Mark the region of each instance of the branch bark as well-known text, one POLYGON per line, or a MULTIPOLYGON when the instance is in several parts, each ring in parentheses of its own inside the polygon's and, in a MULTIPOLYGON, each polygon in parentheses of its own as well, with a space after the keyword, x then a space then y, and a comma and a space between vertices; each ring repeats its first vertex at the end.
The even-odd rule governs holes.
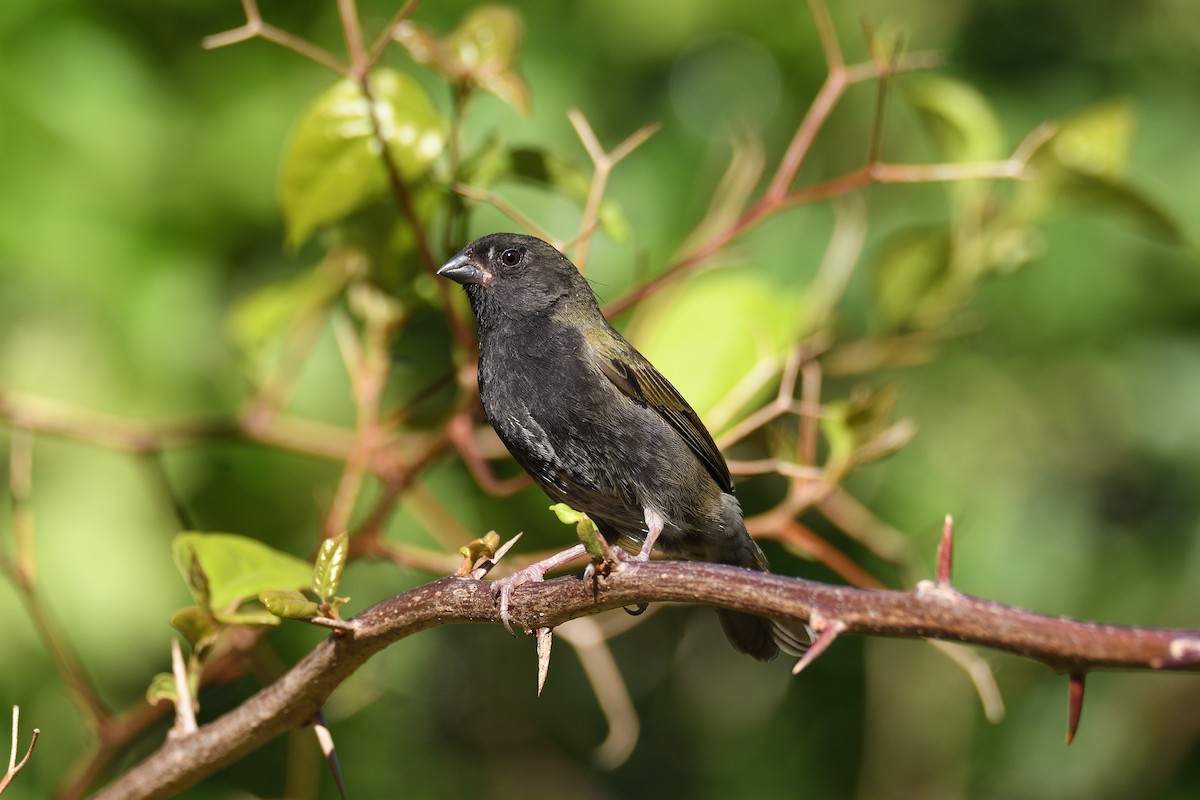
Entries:
MULTIPOLYGON (((912 591, 874 591, 835 586, 708 563, 661 561, 624 564, 621 570, 595 583, 574 577, 523 585, 512 597, 510 619, 528 629, 556 626, 570 619, 643 602, 684 602, 719 606, 773 617, 807 619, 817 629, 837 628, 837 633, 946 640, 982 645, 1037 660, 1058 671, 1076 675, 1099 669, 1166 670, 1200 672, 1200 630, 1160 629, 1097 624, 1044 615, 959 593, 950 587, 927 582, 912 591)), ((377 652, 398 640, 444 623, 499 623, 497 607, 488 581, 447 577, 382 601, 352 619, 350 631, 332 634, 280 679, 233 710, 189 735, 169 739, 160 749, 95 796, 107 800, 170 797, 290 729, 310 722, 335 688, 377 652)))

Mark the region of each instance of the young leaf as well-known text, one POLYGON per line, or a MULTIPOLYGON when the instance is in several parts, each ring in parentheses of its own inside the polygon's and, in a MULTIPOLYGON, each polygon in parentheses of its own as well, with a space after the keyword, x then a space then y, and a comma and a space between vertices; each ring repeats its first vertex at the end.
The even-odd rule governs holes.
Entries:
POLYGON ((198 651, 210 645, 216 638, 220 630, 211 614, 204 608, 197 606, 189 606, 179 610, 173 614, 169 623, 178 630, 190 644, 194 651, 198 651))
POLYGON ((296 320, 302 319, 325 308, 335 299, 351 275, 335 252, 319 265, 294 276, 261 287, 237 301, 227 318, 227 327, 234 341, 243 352, 254 353, 288 330, 296 320))
POLYGON ((580 518, 576 526, 576 532, 579 539, 594 564, 601 564, 611 557, 606 551, 606 544, 594 521, 585 514, 580 514, 580 518))
POLYGON ((515 69, 521 46, 523 26, 519 13, 507 5, 482 5, 472 10, 452 32, 443 38, 417 23, 407 22, 397 28, 395 37, 410 53, 417 62, 430 66, 456 83, 490 92, 522 113, 528 113, 530 108, 529 87, 515 69))
POLYGON ((1063 166, 1075 172, 1114 179, 1123 178, 1127 172, 1135 118, 1134 111, 1126 100, 1114 100, 1090 107, 1062 121, 1055 136, 1049 144, 1053 157, 1063 166))
POLYGON ((177 542, 175 553, 175 561, 196 601, 200 606, 207 608, 210 604, 210 585, 207 576, 195 551, 189 548, 185 549, 179 547, 177 542))
POLYGON ((176 536, 173 547, 176 564, 185 578, 189 573, 189 566, 194 560, 203 570, 210 593, 206 607, 220 618, 220 614, 232 611, 244 600, 257 597, 259 592, 272 589, 305 587, 308 583, 313 569, 308 562, 273 549, 253 539, 232 534, 185 532, 176 536))
POLYGON ((577 524, 582 518, 583 514, 575 510, 565 503, 558 503, 548 507, 556 516, 561 523, 571 525, 577 524))
POLYGON ((173 673, 155 673, 147 689, 145 696, 148 703, 154 705, 161 701, 166 701, 174 704, 177 698, 175 680, 173 673))
POLYGON ((1002 127, 994 110, 987 100, 976 88, 965 82, 943 76, 927 74, 909 77, 902 83, 904 96, 913 107, 936 141, 946 160, 955 162, 985 160, 1002 157, 1005 144, 1002 127))
POLYGON ((222 623, 228 625, 265 626, 274 626, 280 624, 280 617, 261 607, 252 606, 241 610, 225 612, 218 612, 215 616, 222 623))
POLYGON ((345 565, 349 547, 348 534, 344 533, 323 541, 312 572, 312 590, 323 602, 336 595, 345 565))
POLYGON ((258 599, 268 611, 279 617, 289 619, 309 619, 317 616, 319 612, 319 606, 298 590, 270 590, 259 593, 258 599))
POLYGON ((1130 182, 1127 176, 1130 145, 1135 118, 1133 110, 1126 101, 1110 101, 1089 108, 1061 122, 1053 139, 1035 155, 1031 163, 1036 180, 1020 183, 1014 202, 1014 216, 1023 221, 1036 221, 1067 211, 1082 208, 1094 213, 1107 213, 1138 231, 1171 244, 1183 244, 1186 238, 1179 224, 1157 203, 1130 182))
POLYGON ((423 87, 410 76, 383 67, 368 75, 374 102, 369 103, 359 84, 344 78, 321 94, 301 115, 285 148, 278 190, 290 245, 298 246, 318 227, 337 222, 382 194, 386 186, 386 174, 380 156, 381 138, 402 176, 409 181, 421 177, 446 146, 445 126, 423 87), (380 136, 375 135, 375 122, 379 122, 380 136))
POLYGON ((889 239, 876 261, 872 275, 874 306, 885 324, 892 329, 929 329, 940 325, 961 308, 967 297, 967 287, 952 269, 952 247, 950 236, 944 231, 934 229, 905 230, 889 239))
POLYGON ((716 406, 754 368, 759 359, 782 356, 805 320, 797 319, 794 300, 763 278, 755 276, 752 269, 740 269, 706 274, 665 291, 643 304, 629 331, 631 340, 663 373, 702 417, 716 406))

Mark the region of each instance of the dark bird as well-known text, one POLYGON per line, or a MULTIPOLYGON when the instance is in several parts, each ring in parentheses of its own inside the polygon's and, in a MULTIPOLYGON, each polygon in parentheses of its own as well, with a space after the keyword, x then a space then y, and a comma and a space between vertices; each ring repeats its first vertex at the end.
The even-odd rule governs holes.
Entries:
MULTIPOLYGON (((463 285, 480 328, 479 387, 483 408, 496 433, 519 464, 549 496, 589 515, 608 542, 639 550, 638 558, 645 560, 656 544, 668 555, 767 571, 765 555, 747 533, 728 466, 701 420, 676 389, 603 317, 589 283, 569 260, 548 243, 527 235, 497 233, 475 240, 438 270, 438 274, 463 285)), ((717 609, 722 626, 733 647, 762 661, 774 657, 780 648, 797 656, 811 644, 812 631, 804 624, 769 620, 736 611, 717 609)), ((524 580, 537 579, 559 561, 547 560, 524 580)))

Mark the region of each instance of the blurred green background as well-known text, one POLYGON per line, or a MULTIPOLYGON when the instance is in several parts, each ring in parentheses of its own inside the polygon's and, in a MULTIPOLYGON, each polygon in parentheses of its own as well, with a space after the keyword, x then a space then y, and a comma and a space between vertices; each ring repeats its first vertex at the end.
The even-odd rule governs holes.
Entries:
MULTIPOLYGON (((988 653, 1008 710, 1000 725, 987 723, 966 673, 923 642, 843 639, 800 678, 733 654, 707 610, 670 608, 611 643, 641 719, 640 741, 626 764, 605 771, 592 760, 606 727, 575 655, 560 641, 545 694, 535 700, 533 642, 480 626, 442 628, 394 645, 337 692, 327 710, 352 797, 530 797, 1191 798, 1200 793, 1200 680, 1179 675, 1093 674, 1078 739, 1064 749, 1067 679, 1014 657, 988 653)), ((5 0, 0 14, 0 387, 114 414, 151 418, 236 411, 245 396, 244 365, 225 333, 228 309, 255 288, 310 268, 322 255, 318 244, 288 250, 274 191, 287 130, 331 75, 263 41, 203 52, 200 38, 241 24, 239 3, 5 0)), ((1200 627, 1200 275, 1192 248, 1144 235, 1111 209, 1078 205, 1042 222, 1032 240, 1033 262, 984 284, 934 361, 866 377, 871 386, 894 380, 919 434, 903 452, 856 473, 847 487, 931 564, 944 513, 959 521, 955 581, 963 591, 1046 612, 1127 624, 1200 627)), ((564 112, 578 106, 609 146, 651 120, 663 129, 614 173, 610 193, 632 222, 629 242, 595 241, 590 275, 602 297, 615 298, 645 268, 659 268, 700 219, 729 156, 729 128, 760 133, 770 160, 781 152, 825 75, 813 25, 803 5, 591 0, 518 4, 527 28, 520 69, 532 87, 533 113, 524 118, 490 96, 471 104, 466 136, 542 144, 587 165, 564 112)), ((1128 179, 1176 220, 1187 243, 1200 235, 1200 15, 1183 0, 960 2, 841 2, 831 10, 849 59, 866 58, 860 21, 905 32, 908 49, 943 51, 947 74, 969 81, 994 105, 1009 149, 1041 122, 1119 100, 1134 121, 1128 179)), ((180 525, 154 471, 136 457, 39 435, 33 456, 39 587, 105 699, 119 709, 139 701, 152 674, 168 667, 169 614, 189 601, 168 546, 180 525)), ((199 529, 244 533, 303 557, 311 553, 339 466, 249 444, 230 442, 178 449, 164 460, 171 485, 199 529)), ((14 591, 0 582, 0 707, 21 704, 23 725, 44 731, 31 764, 6 795, 48 797, 91 741, 14 591)), ((758 282, 770 293, 799 293, 815 273, 834 220, 828 205, 786 212, 737 245, 744 266, 694 279, 758 282)), ((862 258, 836 320, 840 338, 877 334, 868 275, 894 233, 947 218, 948 190, 937 186, 875 186, 866 192, 869 227, 862 258)), ((308 731, 280 740, 186 793, 187 798, 336 796, 308 731)), ((427 478, 471 533, 527 529, 537 547, 566 541, 534 489, 508 501, 488 499, 449 458, 427 478)), ((870 123, 873 89, 859 86, 832 118, 800 180, 828 178, 862 163, 870 123)), ((296 412, 349 425, 353 414, 342 368, 328 334, 302 376, 296 412)), ((271 23, 337 50, 341 39, 333 3, 269 3, 262 10, 271 23)), ((352 564, 342 587, 354 611, 432 576, 378 564, 352 564)), ((910 109, 893 97, 884 150, 891 161, 932 161, 939 157, 910 109)), ((531 191, 505 193, 549 230, 569 238, 579 208, 531 191)), ((270 636, 268 662, 294 663, 321 633, 288 624, 270 636)), ((453 28, 470 4, 426 2, 415 19, 439 32, 453 28)), ((249 678, 202 696, 205 719, 235 705, 258 685, 249 678)), ((836 581, 828 570, 767 544, 776 571, 836 581)), ((815 517, 808 521, 894 586, 902 578, 815 517)), ((429 544, 419 513, 406 506, 388 528, 393 539, 429 544)), ((396 356, 446 348, 444 330, 414 330, 396 356)), ((448 109, 446 90, 397 48, 384 62, 414 73, 448 109)), ((724 331, 748 324, 714 302, 702 327, 724 331)), ((363 0, 363 24, 375 31, 396 7, 363 0)), ((471 234, 513 226, 491 209, 479 210, 471 234)), ((771 491, 766 479, 744 482, 747 508, 771 491)), ((161 741, 162 727, 126 758, 124 770, 161 741)), ((633 330, 653 328, 654 308, 633 314, 633 330)), ((853 383, 830 379, 825 398, 845 397, 853 383)), ((4 498, 0 544, 11 547, 8 499, 4 498)), ((704 384, 683 365, 672 379, 704 384)))

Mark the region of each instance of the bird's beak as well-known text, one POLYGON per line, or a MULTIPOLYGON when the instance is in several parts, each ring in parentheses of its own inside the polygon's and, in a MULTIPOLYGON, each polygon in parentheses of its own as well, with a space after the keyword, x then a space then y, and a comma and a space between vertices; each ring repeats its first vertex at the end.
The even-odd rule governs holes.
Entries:
POLYGON ((470 285, 474 284, 487 285, 492 281, 492 274, 478 265, 468 253, 462 252, 454 257, 437 270, 437 275, 448 278, 463 285, 470 285))

